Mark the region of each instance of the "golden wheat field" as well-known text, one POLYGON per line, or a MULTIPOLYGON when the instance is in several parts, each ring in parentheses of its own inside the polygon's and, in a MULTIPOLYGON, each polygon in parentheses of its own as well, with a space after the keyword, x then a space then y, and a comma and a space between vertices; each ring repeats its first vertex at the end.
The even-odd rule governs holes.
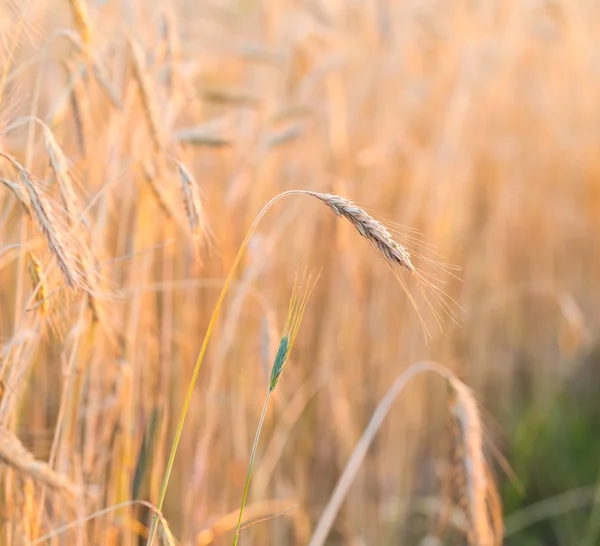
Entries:
POLYGON ((2 0, 0 8, 0 545, 213 545, 598 546, 600 539, 600 4, 591 0, 206 0, 2 0))

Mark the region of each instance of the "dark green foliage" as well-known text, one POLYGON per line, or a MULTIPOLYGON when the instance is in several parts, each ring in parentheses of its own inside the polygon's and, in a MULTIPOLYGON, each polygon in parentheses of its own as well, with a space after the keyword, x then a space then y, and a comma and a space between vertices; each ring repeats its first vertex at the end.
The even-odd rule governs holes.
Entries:
POLYGON ((600 465, 600 399, 598 395, 598 385, 597 360, 591 368, 583 363, 578 372, 555 399, 550 407, 531 409, 519 418, 513 431, 508 455, 514 469, 525 490, 524 497, 509 483, 503 484, 503 499, 507 516, 528 506, 571 491, 578 500, 571 506, 561 503, 562 509, 559 515, 553 514, 546 519, 508 537, 504 543, 508 546, 547 546, 567 544, 582 546, 592 546, 599 543, 600 538, 593 529, 598 528, 597 515, 593 508, 594 485, 598 480, 600 465))

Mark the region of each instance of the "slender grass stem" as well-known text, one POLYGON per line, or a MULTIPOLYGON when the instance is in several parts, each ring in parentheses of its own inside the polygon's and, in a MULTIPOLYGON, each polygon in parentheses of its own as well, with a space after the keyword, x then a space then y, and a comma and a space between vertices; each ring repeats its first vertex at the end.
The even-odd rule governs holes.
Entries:
POLYGON ((254 442, 250 458, 242 500, 240 508, 236 531, 233 543, 233 546, 237 546, 242 520, 243 512, 247 497, 251 475, 257 448, 269 401, 272 392, 272 388, 269 388, 264 404, 259 422, 255 436, 254 442))

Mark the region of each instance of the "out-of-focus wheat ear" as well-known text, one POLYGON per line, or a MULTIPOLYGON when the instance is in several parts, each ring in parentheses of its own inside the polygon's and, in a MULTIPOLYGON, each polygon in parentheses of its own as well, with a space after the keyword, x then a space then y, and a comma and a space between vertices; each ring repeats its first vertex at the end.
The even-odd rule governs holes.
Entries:
POLYGON ((260 99, 255 95, 250 94, 243 90, 233 88, 207 87, 202 90, 202 99, 206 101, 224 105, 235 105, 253 107, 257 108, 260 104, 260 99))
MULTIPOLYGON (((81 157, 86 157, 86 126, 85 111, 89 109, 84 93, 82 93, 82 83, 81 78, 73 78, 72 87, 70 93, 70 103, 77 136, 77 143, 81 157)), ((68 61, 64 61, 62 64, 68 77, 72 71, 72 66, 68 61)))
POLYGON ((77 493, 77 489, 68 479, 54 471, 47 463, 38 460, 27 450, 16 436, 9 430, 4 427, 0 427, 0 462, 10 467, 17 472, 18 475, 30 478, 36 482, 47 486, 59 493, 65 494, 71 497, 75 497, 77 493))
POLYGON ((38 304, 43 315, 45 315, 48 309, 48 302, 47 298, 48 294, 47 285, 41 262, 38 259, 30 250, 28 254, 30 262, 29 266, 29 270, 32 282, 32 289, 36 291, 35 296, 35 300, 38 304))
POLYGON ((303 123, 299 122, 296 122, 271 132, 264 138, 263 142, 266 149, 270 150, 294 141, 298 139, 305 131, 305 127, 303 123))
MULTIPOLYGON (((436 473, 441 482, 441 487, 439 493, 442 502, 437 516, 434 529, 430 530, 430 535, 437 537, 442 537, 452 517, 452 514, 455 509, 453 502, 457 495, 454 494, 459 488, 455 482, 455 469, 459 468, 456 464, 452 464, 457 460, 456 451, 456 440, 458 436, 456 433, 457 424, 455 418, 450 418, 448 427, 450 434, 444 435, 441 441, 445 448, 444 453, 450 453, 449 461, 443 460, 439 465, 436 473)), ((462 496, 458 495, 459 499, 462 496)))
POLYGON ((449 374, 445 376, 451 388, 451 412, 456 422, 462 449, 458 452, 462 454, 461 469, 464 474, 464 497, 465 515, 468 526, 468 538, 470 546, 480 546, 484 545, 501 546, 503 537, 502 512, 500 498, 488 467, 483 448, 483 428, 478 407, 471 390, 454 376, 449 374))
MULTIPOLYGON (((78 253, 78 259, 83 270, 87 272, 88 289, 87 292, 87 303, 92 315, 92 322, 106 324, 104 305, 97 295, 101 293, 98 276, 100 265, 97 257, 93 252, 91 246, 81 247, 78 253)), ((91 242, 88 232, 88 239, 91 242)))
POLYGON ((82 49, 84 53, 88 54, 91 40, 91 22, 85 1, 86 0, 69 0, 69 4, 71 9, 71 12, 75 26, 81 38, 82 49))
POLYGON ((210 232, 207 224, 197 183, 187 168, 180 161, 176 161, 181 181, 183 199, 186 211, 189 226, 194 238, 200 241, 206 241, 210 232))
POLYGON ((97 299, 92 295, 88 293, 88 301, 87 303, 89 308, 92 315, 92 322, 96 323, 101 322, 101 312, 99 304, 97 299))
POLYGON ((7 187, 12 192, 15 197, 21 204, 29 216, 31 216, 31 212, 28 199, 26 195, 23 191, 20 185, 5 179, 0 179, 0 183, 7 187))
POLYGON ((159 122, 159 110, 155 95, 145 69, 144 54, 139 44, 131 37, 128 42, 131 54, 133 75, 138 87, 139 92, 150 135, 156 153, 164 152, 165 147, 165 138, 159 122))
POLYGON ((162 31, 166 44, 167 76, 168 87, 171 92, 177 87, 178 67, 182 57, 181 48, 174 10, 168 6, 163 12, 161 17, 162 31))
POLYGON ((100 59, 94 59, 92 62, 92 72, 99 86, 109 100, 116 109, 121 110, 122 108, 122 101, 117 91, 111 81, 106 67, 100 59))
POLYGON ((20 181, 28 196, 30 205, 31 214, 47 240, 49 248, 56 259, 68 286, 85 288, 85 278, 77 266, 72 255, 63 240, 63 236, 54 219, 51 205, 36 188, 27 170, 17 161, 7 154, 0 152, 0 156, 8 160, 18 172, 20 181))
POLYGON ((168 219, 173 219, 173 214, 157 182, 157 171, 153 164, 149 162, 144 162, 142 165, 142 170, 146 181, 160 208, 168 219))
POLYGON ((26 188, 29 195, 33 215, 42 231, 46 237, 50 250, 56 258, 67 284, 71 287, 83 287, 83 278, 69 250, 64 243, 62 234, 53 220, 52 208, 47 200, 38 193, 32 181, 26 171, 21 171, 20 175, 23 184, 26 188))
MULTIPOLYGON (((72 180, 69 172, 68 161, 50 129, 44 123, 40 123, 43 130, 45 148, 50 160, 50 164, 55 174, 70 224, 74 224, 79 221, 79 217, 82 213, 82 208, 78 198, 74 190, 72 180)), ((90 226, 84 215, 81 219, 86 227, 90 226)))
POLYGON ((226 116, 217 119, 211 120, 196 126, 186 127, 177 130, 172 133, 172 140, 190 145, 203 146, 218 148, 232 146, 234 139, 232 129, 231 118, 226 116))

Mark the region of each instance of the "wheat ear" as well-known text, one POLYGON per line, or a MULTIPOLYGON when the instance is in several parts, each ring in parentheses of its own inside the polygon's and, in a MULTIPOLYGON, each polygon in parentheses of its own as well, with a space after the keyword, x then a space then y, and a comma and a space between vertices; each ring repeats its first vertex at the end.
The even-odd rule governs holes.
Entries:
POLYGON ((470 546, 499 546, 502 540, 501 503, 485 458, 483 447, 483 427, 476 401, 471 390, 454 376, 448 374, 447 378, 450 388, 450 406, 451 414, 457 425, 459 451, 456 463, 460 465, 459 472, 464 476, 463 491, 459 492, 464 495, 463 503, 467 525, 467 534, 470 546))
POLYGON ((75 263, 73 258, 64 244, 63 237, 54 220, 52 208, 50 204, 36 188, 29 174, 21 164, 9 155, 0 152, 0 156, 8 160, 18 172, 20 181, 22 185, 25 189, 29 200, 29 210, 47 239, 49 248, 56 258, 67 284, 71 287, 80 287, 85 288, 84 277, 75 263))
POLYGON ((313 192, 308 192, 328 206, 335 214, 348 220, 355 228, 376 250, 382 258, 386 262, 392 267, 400 266, 413 274, 417 271, 411 261, 410 253, 401 245, 394 240, 386 227, 350 200, 344 198, 334 194, 328 194, 313 192))
POLYGON ((130 38, 129 45, 131 55, 133 75, 138 87, 139 92, 142 105, 149 129, 150 135, 156 153, 164 151, 165 143, 162 131, 159 122, 159 110, 155 95, 152 92, 151 84, 146 73, 143 51, 138 43, 134 40, 130 38))
MULTIPOLYGON (((49 158, 51 167, 55 174, 68 218, 70 222, 76 222, 81 211, 81 205, 73 187, 73 182, 70 175, 68 161, 49 127, 38 119, 43 131, 45 148, 49 158)), ((87 219, 83 217, 83 223, 88 226, 87 219)))
POLYGON ((30 261, 30 265, 29 269, 32 282, 32 286, 35 291, 35 300, 40 306, 42 314, 47 313, 48 305, 47 296, 48 292, 42 265, 36 256, 30 250, 28 253, 30 261))
POLYGON ((189 170, 181 162, 176 161, 180 177, 182 190, 183 199, 190 229, 194 237, 200 239, 207 234, 207 226, 200 196, 198 185, 189 170))

